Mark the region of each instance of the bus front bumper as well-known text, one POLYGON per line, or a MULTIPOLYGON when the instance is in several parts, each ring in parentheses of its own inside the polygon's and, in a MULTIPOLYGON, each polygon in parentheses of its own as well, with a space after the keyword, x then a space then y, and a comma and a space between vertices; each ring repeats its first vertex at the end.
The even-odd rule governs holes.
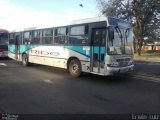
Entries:
POLYGON ((121 67, 107 67, 107 75, 111 75, 121 73, 125 73, 130 72, 134 70, 134 65, 129 65, 131 66, 121 67))
POLYGON ((7 53, 1 53, 0 51, 0 58, 4 58, 9 56, 8 55, 7 53))

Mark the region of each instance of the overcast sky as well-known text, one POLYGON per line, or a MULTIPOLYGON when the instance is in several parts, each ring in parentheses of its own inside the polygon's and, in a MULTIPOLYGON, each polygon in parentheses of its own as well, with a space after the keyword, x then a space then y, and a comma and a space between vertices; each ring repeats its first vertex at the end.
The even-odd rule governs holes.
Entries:
POLYGON ((98 15, 98 10, 96 7, 96 0, 0 0, 0 29, 7 29, 11 31, 14 30, 23 30, 24 28, 37 27, 39 28, 50 27, 67 24, 71 21, 74 20, 82 19, 87 18, 94 17, 98 15), (83 7, 80 7, 79 4, 83 4, 83 7))

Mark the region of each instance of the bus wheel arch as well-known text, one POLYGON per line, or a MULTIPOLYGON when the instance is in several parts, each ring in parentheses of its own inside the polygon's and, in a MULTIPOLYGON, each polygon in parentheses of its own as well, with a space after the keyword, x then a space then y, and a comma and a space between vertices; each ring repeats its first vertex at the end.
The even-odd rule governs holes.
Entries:
POLYGON ((81 63, 79 59, 75 57, 71 57, 70 59, 69 57, 67 64, 67 68, 70 73, 73 77, 79 77, 81 74, 82 70, 81 63))
POLYGON ((22 62, 23 66, 28 66, 29 64, 28 59, 28 55, 25 53, 23 53, 22 56, 22 62))

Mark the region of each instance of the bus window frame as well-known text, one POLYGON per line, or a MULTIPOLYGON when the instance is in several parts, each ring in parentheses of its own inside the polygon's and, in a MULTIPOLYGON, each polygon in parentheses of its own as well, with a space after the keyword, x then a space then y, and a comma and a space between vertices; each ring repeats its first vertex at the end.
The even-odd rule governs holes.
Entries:
POLYGON ((53 43, 54 29, 52 28, 45 28, 47 29, 42 29, 40 33, 41 43, 39 44, 44 45, 52 45, 53 43), (50 36, 46 35, 45 31, 49 31, 47 30, 51 30, 51 32, 50 36), (46 38, 47 38, 51 39, 49 41, 51 42, 47 43, 46 42, 46 38), (43 43, 43 41, 44 41, 44 42, 43 43))
POLYGON ((86 46, 90 45, 89 36, 89 24, 81 24, 77 25, 74 25, 70 26, 69 32, 70 30, 69 39, 68 45, 75 46, 86 46), (72 34, 72 28, 76 28, 76 26, 78 30, 78 27, 82 27, 83 26, 84 27, 83 32, 82 32, 78 34, 72 34), (75 40, 70 40, 74 38, 74 37, 77 38, 75 37, 80 37, 84 39, 79 39, 77 40, 81 40, 81 44, 73 44, 76 43, 75 40), (83 41, 84 40, 87 42, 83 43, 83 41))
POLYGON ((62 45, 65 46, 65 45, 68 45, 68 42, 69 42, 69 26, 62 26, 62 27, 58 27, 54 29, 54 42, 53 43, 54 45, 60 45, 60 46, 62 45), (64 29, 65 28, 66 30, 65 30, 65 33, 63 33, 61 34, 59 33, 59 29, 64 29), (64 41, 62 43, 59 42, 64 41), (61 40, 63 38, 63 40, 61 40), (56 39, 58 39, 56 40, 56 39), (57 42, 56 42, 57 41, 57 42))

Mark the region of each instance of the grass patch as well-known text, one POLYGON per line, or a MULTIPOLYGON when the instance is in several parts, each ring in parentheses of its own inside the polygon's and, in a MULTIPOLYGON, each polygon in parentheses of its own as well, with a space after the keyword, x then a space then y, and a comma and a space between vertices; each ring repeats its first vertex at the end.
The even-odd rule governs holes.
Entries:
POLYGON ((139 56, 138 54, 134 54, 134 57, 137 58, 160 58, 160 53, 143 53, 139 56))

